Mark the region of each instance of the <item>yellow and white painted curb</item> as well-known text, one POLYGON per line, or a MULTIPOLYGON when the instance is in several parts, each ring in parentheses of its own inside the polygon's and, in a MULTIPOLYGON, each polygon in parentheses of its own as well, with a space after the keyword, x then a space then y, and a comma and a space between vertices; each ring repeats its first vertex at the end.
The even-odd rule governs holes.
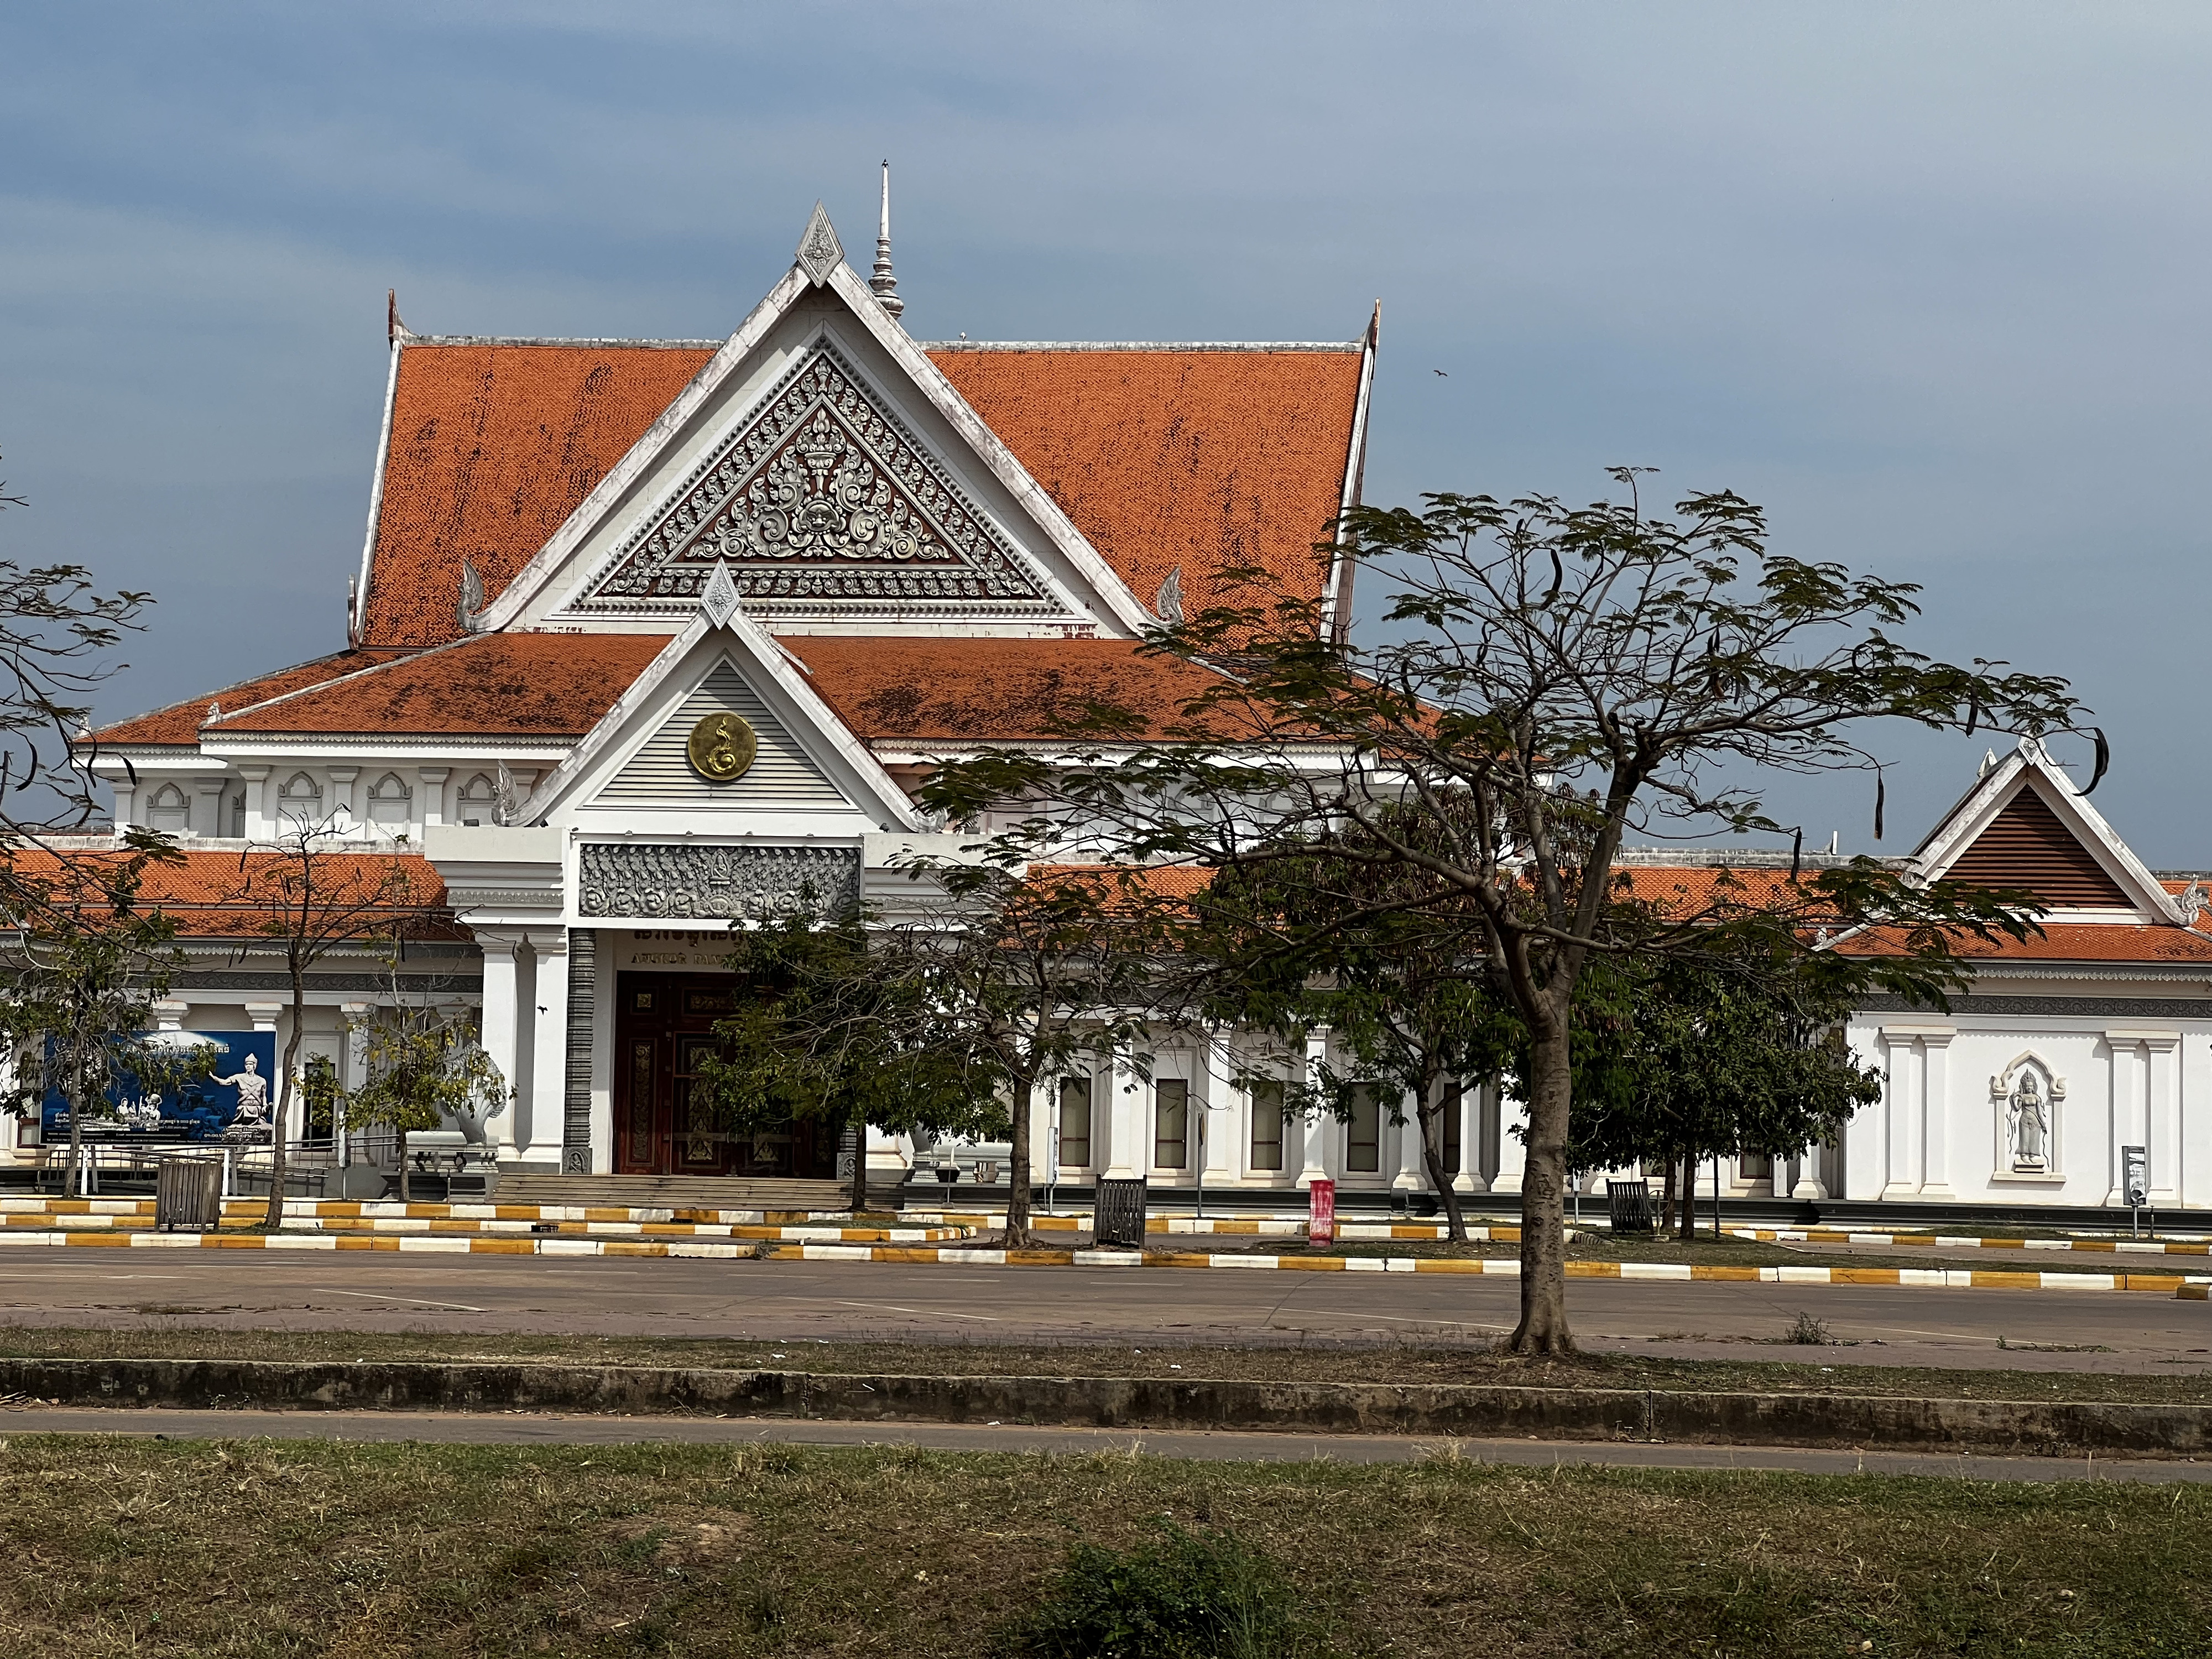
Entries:
MULTIPOLYGON (((1263 1216, 1192 1217, 1156 1215, 1147 1218, 1147 1236, 1195 1236, 1306 1237, 1309 1225, 1305 1218, 1263 1216)), ((1449 1225, 1442 1223, 1371 1222, 1340 1219, 1335 1225, 1338 1238, 1348 1241, 1443 1241, 1450 1237, 1449 1225)), ((908 1219, 993 1231, 1005 1227, 1006 1212, 906 1212, 908 1219)), ((1091 1212, 1032 1214, 1031 1230, 1044 1232, 1087 1231, 1092 1224, 1091 1212)), ((1517 1242, 1522 1236, 1519 1226, 1468 1226, 1465 1236, 1472 1242, 1517 1242)), ((1570 1228, 1567 1237, 1577 1236, 1570 1228)))
POLYGON ((1850 1231, 1822 1229, 1778 1230, 1725 1228, 1728 1237, 1757 1242, 1838 1243, 1891 1247, 2027 1250, 2087 1253, 2203 1255, 2212 1255, 2212 1243, 2123 1239, 1992 1237, 1850 1231))

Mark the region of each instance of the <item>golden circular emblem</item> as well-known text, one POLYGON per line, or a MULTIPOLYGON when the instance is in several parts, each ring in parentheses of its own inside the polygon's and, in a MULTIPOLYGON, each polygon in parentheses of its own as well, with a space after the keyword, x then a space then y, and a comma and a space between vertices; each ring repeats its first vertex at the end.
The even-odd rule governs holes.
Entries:
POLYGON ((740 716, 729 712, 708 715, 695 725, 687 742, 687 758, 695 771, 711 782, 726 783, 741 777, 754 762, 758 744, 754 729, 740 716))

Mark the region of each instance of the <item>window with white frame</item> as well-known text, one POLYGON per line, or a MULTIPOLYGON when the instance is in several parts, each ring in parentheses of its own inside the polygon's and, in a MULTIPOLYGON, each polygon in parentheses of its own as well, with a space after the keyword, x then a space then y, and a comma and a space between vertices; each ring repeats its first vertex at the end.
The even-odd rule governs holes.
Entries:
POLYGON ((155 830, 173 834, 182 833, 189 829, 189 801, 182 790, 174 784, 166 784, 155 793, 149 804, 147 818, 148 825, 155 830))
POLYGON ((279 789, 277 808, 280 831, 293 832, 319 824, 322 817, 323 793, 319 781, 305 772, 297 772, 283 781, 279 789))
POLYGON ((1164 1170, 1181 1170, 1188 1168, 1189 1086, 1187 1079, 1162 1078, 1154 1081, 1155 1124, 1153 1167, 1164 1170))
POLYGON ((491 822, 495 818, 496 790, 493 781, 487 774, 478 773, 471 778, 463 787, 459 797, 459 818, 464 825, 475 826, 491 822))
POLYGON ((1346 1169, 1348 1173, 1376 1173, 1380 1169, 1381 1089, 1377 1085, 1364 1084, 1354 1086, 1350 1101, 1351 1115, 1347 1122, 1346 1169))
POLYGON ((1091 1162, 1092 1079, 1088 1076, 1070 1076, 1060 1079, 1059 1085, 1060 1125, 1060 1167, 1086 1170, 1091 1162))
POLYGON ((1281 1081, 1264 1080, 1255 1082, 1249 1091, 1251 1108, 1249 1168, 1255 1172, 1279 1171, 1282 1169, 1285 1113, 1285 1088, 1281 1081))
POLYGON ((412 792, 395 772, 387 772, 369 787, 368 803, 368 821, 376 834, 394 838, 407 835, 412 816, 412 792))

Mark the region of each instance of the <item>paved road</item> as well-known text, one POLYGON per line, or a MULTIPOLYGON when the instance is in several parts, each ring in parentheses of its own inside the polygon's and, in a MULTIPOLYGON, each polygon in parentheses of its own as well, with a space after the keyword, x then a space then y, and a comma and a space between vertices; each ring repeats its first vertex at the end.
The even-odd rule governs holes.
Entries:
POLYGON ((1405 1462, 1441 1455, 1512 1467, 1604 1466, 2046 1481, 2089 1480, 2181 1484, 2212 1483, 2212 1464, 2147 1460, 1961 1457, 1779 1448, 1481 1440, 1247 1432, 1131 1432, 1084 1429, 930 1425, 860 1425, 756 1419, 643 1419, 542 1415, 35 1409, 0 1413, 0 1435, 47 1434, 536 1445, 597 1445, 669 1443, 720 1444, 908 1445, 973 1452, 1142 1453, 1180 1458, 1284 1462, 1322 1459, 1346 1463, 1405 1462))
MULTIPOLYGON (((1512 1325, 1517 1291, 1513 1280, 1443 1276, 1123 1269, 958 1267, 863 1263, 416 1255, 56 1252, 14 1255, 0 1265, 0 1322, 21 1324, 489 1333, 516 1332, 744 1338, 1280 1343, 1485 1340, 1512 1325)), ((2171 1372, 2212 1368, 2212 1305, 2143 1294, 1575 1280, 1569 1288, 1574 1321, 1586 1346, 1689 1357, 1786 1358, 1832 1363, 2171 1372), (1850 1345, 1825 1351, 1768 1346, 1802 1309, 1850 1345)))

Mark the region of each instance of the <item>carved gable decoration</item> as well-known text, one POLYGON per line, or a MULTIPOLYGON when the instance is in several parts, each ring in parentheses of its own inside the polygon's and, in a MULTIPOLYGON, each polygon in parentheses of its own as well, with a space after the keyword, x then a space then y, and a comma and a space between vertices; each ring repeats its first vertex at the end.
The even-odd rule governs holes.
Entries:
POLYGON ((575 610, 631 611, 688 611, 698 603, 716 567, 726 567, 750 613, 1058 615, 1063 608, 1030 563, 998 533, 900 422, 878 404, 835 349, 819 344, 790 371, 745 423, 695 467, 672 500, 625 539, 575 610))

